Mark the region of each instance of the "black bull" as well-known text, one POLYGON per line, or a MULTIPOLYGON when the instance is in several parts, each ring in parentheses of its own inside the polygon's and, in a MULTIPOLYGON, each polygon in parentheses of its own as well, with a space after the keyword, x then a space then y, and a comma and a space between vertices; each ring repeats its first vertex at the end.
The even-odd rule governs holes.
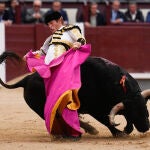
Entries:
MULTIPOLYGON (((81 106, 78 111, 80 115, 85 113, 89 114, 103 124, 108 127, 113 136, 123 135, 124 133, 129 134, 133 131, 133 124, 139 132, 146 132, 149 128, 149 122, 148 118, 149 116, 146 104, 149 97, 149 91, 144 91, 141 95, 141 90, 137 82, 134 78, 130 76, 128 72, 127 72, 119 66, 103 58, 89 57, 81 66, 81 79, 82 85, 79 91, 78 95, 81 103, 81 106), (127 124, 123 132, 115 128, 114 118, 116 114, 120 114, 124 116, 127 122, 127 124)), ((12 85, 8 85, 4 83, 0 79, 0 83, 7 88, 14 89, 12 88, 24 87, 24 98, 29 107, 37 113, 40 117, 44 119, 44 107, 46 98, 45 93, 44 83, 42 78, 36 73, 30 74, 20 81, 12 85)), ((0 64, 8 57, 13 57, 19 60, 21 58, 14 53, 10 52, 4 52, 0 57, 0 64)), ((86 129, 93 128, 87 124, 80 120, 81 126, 86 129)))

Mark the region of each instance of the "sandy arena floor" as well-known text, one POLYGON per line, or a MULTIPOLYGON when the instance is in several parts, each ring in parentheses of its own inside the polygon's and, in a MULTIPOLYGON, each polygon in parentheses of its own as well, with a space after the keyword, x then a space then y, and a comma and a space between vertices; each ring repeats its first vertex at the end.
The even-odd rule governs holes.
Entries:
MULTIPOLYGON (((0 150, 49 150, 47 149, 54 150, 101 150, 99 149, 106 150, 133 150, 137 149, 146 150, 150 150, 150 131, 144 134, 139 133, 135 130, 130 136, 123 138, 113 138, 107 128, 89 116, 85 117, 90 120, 91 124, 92 124, 99 130, 99 134, 94 136, 85 133, 79 141, 68 140, 60 138, 56 139, 49 136, 46 130, 45 126, 44 121, 29 108, 25 102, 23 98, 23 92, 22 88, 14 89, 15 90, 10 90, 0 87, 0 150)), ((119 128, 123 129, 125 122, 123 117, 117 115, 116 122, 123 122, 119 128)), ((150 113, 150 102, 148 105, 150 113)), ((16 80, 11 81, 15 82, 16 80)))

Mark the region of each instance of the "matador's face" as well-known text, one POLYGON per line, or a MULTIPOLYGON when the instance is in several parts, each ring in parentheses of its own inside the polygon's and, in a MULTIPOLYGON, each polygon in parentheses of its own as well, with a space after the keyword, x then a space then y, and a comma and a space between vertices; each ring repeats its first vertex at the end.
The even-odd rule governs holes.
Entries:
POLYGON ((52 33, 52 34, 59 29, 62 25, 62 23, 60 19, 56 20, 53 20, 49 22, 48 21, 48 26, 50 30, 52 33))

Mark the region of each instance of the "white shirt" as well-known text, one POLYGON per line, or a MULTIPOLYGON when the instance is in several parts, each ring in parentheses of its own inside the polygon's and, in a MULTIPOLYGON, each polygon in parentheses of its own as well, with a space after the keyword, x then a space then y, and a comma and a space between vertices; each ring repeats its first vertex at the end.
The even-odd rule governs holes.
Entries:
POLYGON ((135 20, 137 12, 133 13, 135 14, 131 13, 130 12, 132 20, 135 20))
MULTIPOLYGON (((53 45, 50 45, 47 51, 47 53, 45 59, 45 64, 49 64, 55 57, 56 59, 55 53, 55 49, 56 45, 52 44, 53 45)), ((72 43, 76 42, 77 40, 77 39, 70 31, 66 31, 62 33, 64 34, 61 36, 61 40, 66 40, 72 43)), ((59 55, 56 56, 58 57, 64 53, 65 52, 60 52, 59 55)), ((58 30, 60 30, 65 26, 63 26, 58 30)))
POLYGON ((93 27, 96 27, 96 18, 97 16, 95 14, 94 16, 90 16, 90 22, 93 27))

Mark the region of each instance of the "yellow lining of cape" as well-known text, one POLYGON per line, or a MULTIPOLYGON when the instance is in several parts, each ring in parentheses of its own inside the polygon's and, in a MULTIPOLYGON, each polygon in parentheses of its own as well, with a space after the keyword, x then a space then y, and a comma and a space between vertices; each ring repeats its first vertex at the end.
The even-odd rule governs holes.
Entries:
POLYGON ((75 90, 69 90, 63 93, 59 98, 54 106, 50 115, 50 133, 52 130, 53 123, 56 113, 56 111, 61 115, 63 111, 64 108, 66 107, 71 110, 75 110, 79 109, 80 105, 80 102, 78 96, 78 89, 73 89, 75 90))

